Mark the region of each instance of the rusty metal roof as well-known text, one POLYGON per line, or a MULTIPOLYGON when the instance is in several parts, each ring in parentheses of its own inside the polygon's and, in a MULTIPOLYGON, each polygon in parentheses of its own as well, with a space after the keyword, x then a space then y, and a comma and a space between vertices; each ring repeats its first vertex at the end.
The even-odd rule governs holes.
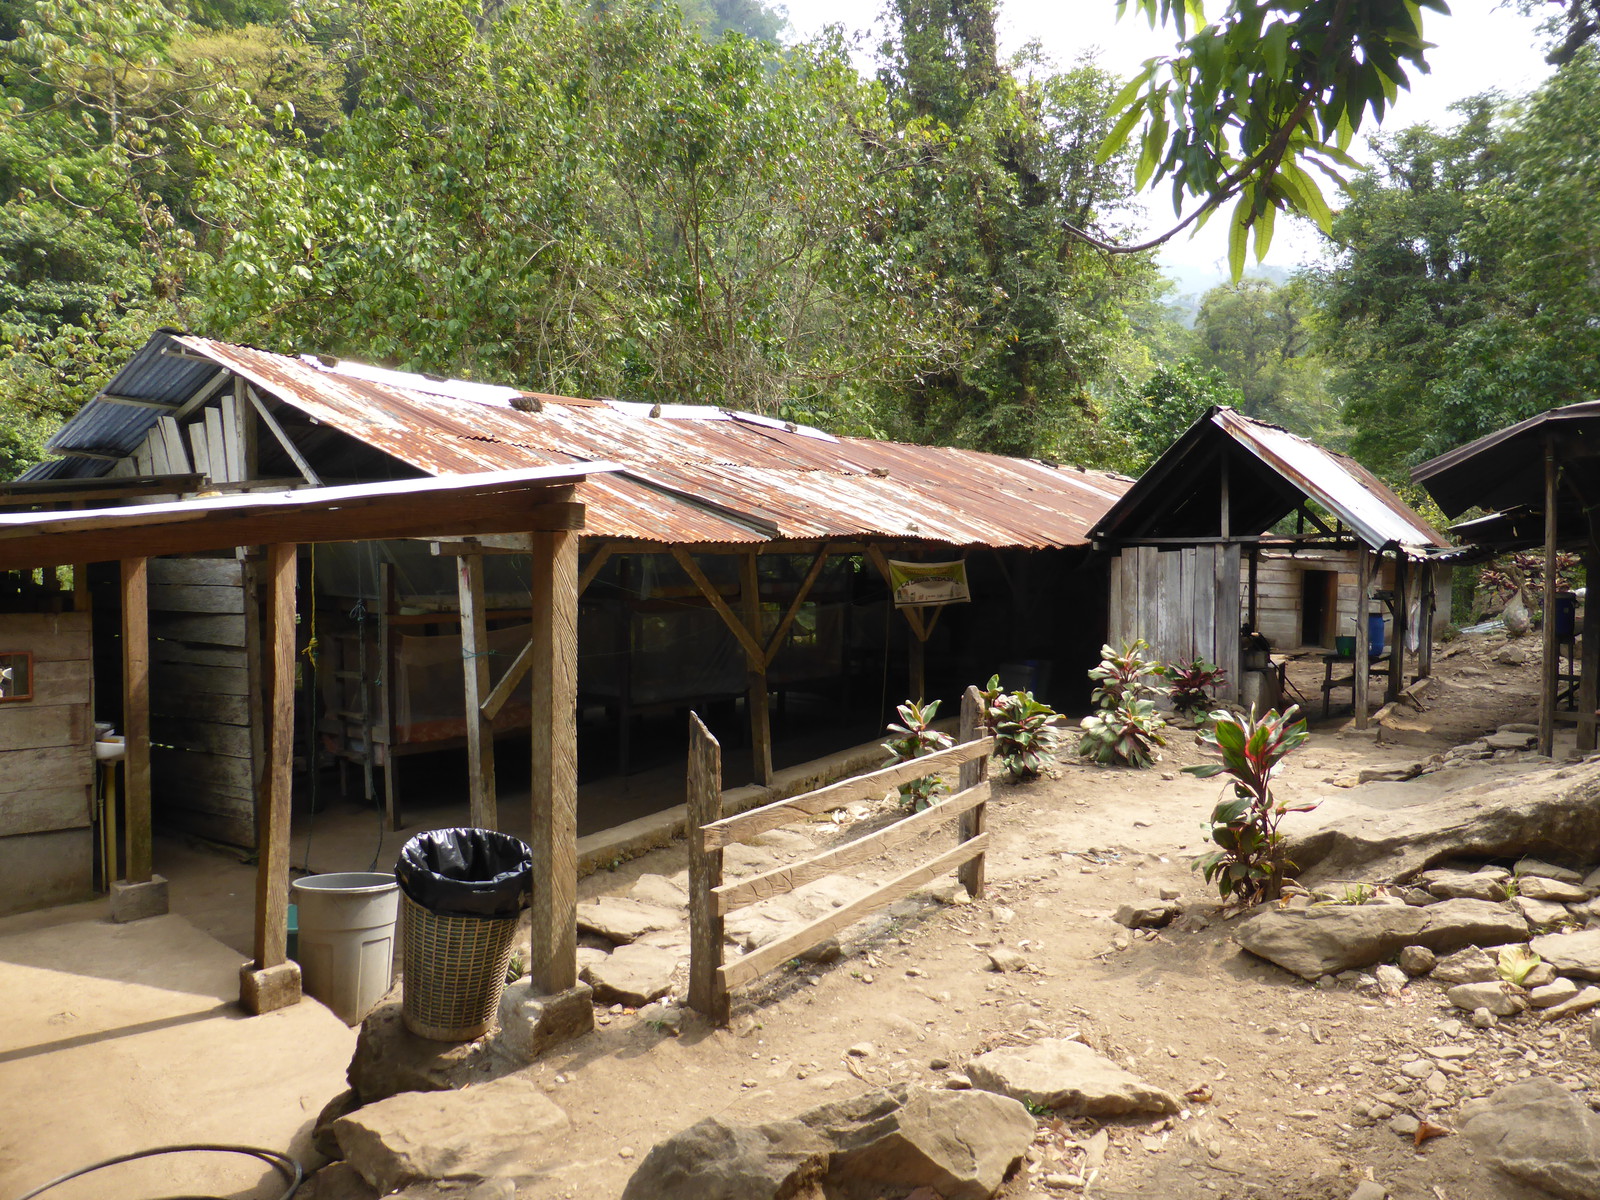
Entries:
MULTIPOLYGON (((623 471, 591 477, 579 487, 589 535, 664 543, 757 543, 770 540, 882 537, 971 546, 1046 548, 1086 545, 1090 529, 1133 482, 1117 475, 957 449, 844 438, 764 417, 699 406, 653 406, 545 395, 413 375, 305 356, 290 357, 198 337, 157 335, 252 382, 259 391, 420 471, 434 476, 600 461, 620 463, 623 471)), ((70 455, 72 424, 92 421, 93 400, 64 431, 58 449, 70 455)), ((120 408, 118 419, 154 422, 155 410, 120 408)), ((128 394, 141 395, 126 369, 117 382, 128 394)), ((130 427, 118 439, 136 445, 145 431, 130 427)))
POLYGON ((1456 517, 1476 506, 1485 510, 1527 508, 1542 512, 1545 501, 1545 455, 1547 447, 1555 450, 1563 472, 1590 471, 1600 445, 1600 402, 1588 401, 1546 411, 1467 443, 1412 469, 1412 480, 1428 489, 1447 516, 1456 517))
POLYGON ((1153 536, 1174 537, 1216 535, 1220 468, 1227 461, 1232 534, 1260 534, 1294 511, 1304 498, 1314 499, 1375 550, 1393 542, 1418 553, 1451 545, 1384 483, 1350 456, 1331 451, 1275 425, 1249 418, 1223 405, 1209 409, 1157 460, 1096 527, 1095 536, 1112 542, 1153 536))

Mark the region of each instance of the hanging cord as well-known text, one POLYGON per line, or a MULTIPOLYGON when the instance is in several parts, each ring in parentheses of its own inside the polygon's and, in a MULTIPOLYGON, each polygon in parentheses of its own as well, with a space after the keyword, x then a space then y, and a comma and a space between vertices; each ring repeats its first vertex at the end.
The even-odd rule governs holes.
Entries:
MULTIPOLYGON (((166 1146, 111 1157, 62 1175, 20 1196, 16 1200, 31 1200, 73 1179, 121 1163, 168 1154, 199 1152, 229 1153, 251 1156, 266 1162, 280 1173, 289 1184, 287 1191, 277 1196, 276 1200, 291 1200, 303 1181, 303 1169, 296 1160, 278 1152, 237 1145, 197 1143, 166 1146)), ((198 1196, 195 1200, 208 1200, 198 1196)))

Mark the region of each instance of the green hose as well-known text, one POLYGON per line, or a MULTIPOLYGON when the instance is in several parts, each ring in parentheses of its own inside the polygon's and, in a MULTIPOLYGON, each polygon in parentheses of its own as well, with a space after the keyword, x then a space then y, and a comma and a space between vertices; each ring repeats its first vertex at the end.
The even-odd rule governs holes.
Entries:
MULTIPOLYGON (((31 1200, 60 1185, 84 1175, 121 1163, 161 1155, 192 1152, 214 1152, 240 1154, 255 1157, 268 1163, 289 1181, 289 1187, 274 1200, 292 1200, 303 1180, 303 1171, 299 1163, 291 1157, 272 1151, 249 1147, 232 1145, 199 1143, 166 1146, 129 1153, 102 1160, 58 1177, 15 1199, 31 1200)), ((218 1197, 185 1197, 172 1200, 225 1200, 218 1197)))

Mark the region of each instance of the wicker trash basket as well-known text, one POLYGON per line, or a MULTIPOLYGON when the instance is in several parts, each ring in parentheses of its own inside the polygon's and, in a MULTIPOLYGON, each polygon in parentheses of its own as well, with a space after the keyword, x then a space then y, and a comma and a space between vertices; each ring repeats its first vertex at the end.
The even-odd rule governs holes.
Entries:
POLYGON ((519 840, 499 831, 471 828, 426 831, 411 838, 402 849, 394 874, 401 894, 402 1014, 405 1027, 418 1036, 439 1041, 467 1041, 486 1035, 495 1024, 520 913, 531 886, 531 850, 519 840))

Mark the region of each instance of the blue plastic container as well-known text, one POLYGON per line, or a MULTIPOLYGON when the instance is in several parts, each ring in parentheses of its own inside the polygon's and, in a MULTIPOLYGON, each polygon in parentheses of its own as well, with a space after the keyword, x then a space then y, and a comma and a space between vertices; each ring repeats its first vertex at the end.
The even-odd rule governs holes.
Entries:
POLYGON ((1380 611, 1368 614, 1369 653, 1371 657, 1378 657, 1383 654, 1385 646, 1385 617, 1380 611))

